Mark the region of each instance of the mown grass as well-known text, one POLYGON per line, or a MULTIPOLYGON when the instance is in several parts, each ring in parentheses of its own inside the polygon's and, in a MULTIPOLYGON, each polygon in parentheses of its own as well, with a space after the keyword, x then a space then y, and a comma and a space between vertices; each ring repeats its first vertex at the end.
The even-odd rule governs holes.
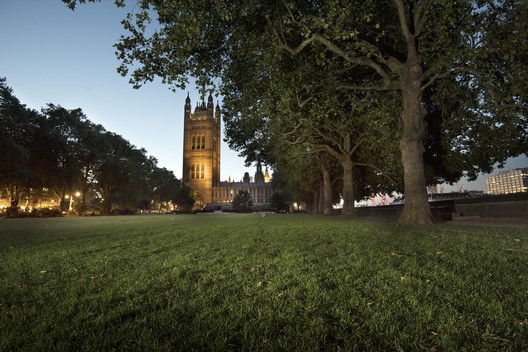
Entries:
POLYGON ((304 215, 252 215, 206 215, 156 216, 0 220, 0 351, 45 350, 106 351, 110 350, 253 351, 403 351, 470 351, 528 351, 528 230, 448 226, 402 227, 386 222, 353 221, 304 215))

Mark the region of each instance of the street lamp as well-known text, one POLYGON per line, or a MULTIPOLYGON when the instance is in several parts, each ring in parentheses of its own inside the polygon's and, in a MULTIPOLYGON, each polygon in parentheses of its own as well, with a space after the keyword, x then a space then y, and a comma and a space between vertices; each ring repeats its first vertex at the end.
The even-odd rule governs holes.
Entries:
MULTIPOLYGON (((73 202, 74 204, 73 196, 71 195, 67 195, 66 198, 67 200, 69 197, 69 211, 71 212, 73 208, 73 202)), ((76 193, 75 191, 75 196, 78 197, 82 194, 78 191, 76 193)))

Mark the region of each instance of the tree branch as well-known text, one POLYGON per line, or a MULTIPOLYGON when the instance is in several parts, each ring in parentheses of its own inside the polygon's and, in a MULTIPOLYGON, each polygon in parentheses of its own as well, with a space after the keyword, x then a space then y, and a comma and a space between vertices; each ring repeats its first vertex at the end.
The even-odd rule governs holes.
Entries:
POLYGON ((384 83, 384 85, 372 86, 358 86, 354 85, 342 84, 336 87, 337 90, 349 90, 370 91, 381 91, 394 90, 398 90, 400 89, 400 85, 398 81, 391 81, 391 82, 387 87, 384 83))
POLYGON ((391 177, 385 174, 382 169, 381 169, 375 165, 370 163, 355 163, 355 165, 360 166, 369 167, 375 170, 382 176, 389 180, 389 181, 393 183, 397 183, 398 182, 391 177))
MULTIPOLYGON (((421 88, 422 90, 423 91, 436 82, 436 81, 447 78, 453 74, 452 72, 443 72, 445 73, 438 74, 431 77, 429 79, 421 88)), ((423 80, 423 79, 427 78, 427 74, 431 74, 431 70, 428 70, 422 74, 422 82, 423 80)))
POLYGON ((408 25, 405 11, 405 7, 403 3, 403 0, 394 0, 396 7, 398 15, 400 25, 402 33, 405 39, 408 44, 414 42, 414 37, 410 30, 408 25))

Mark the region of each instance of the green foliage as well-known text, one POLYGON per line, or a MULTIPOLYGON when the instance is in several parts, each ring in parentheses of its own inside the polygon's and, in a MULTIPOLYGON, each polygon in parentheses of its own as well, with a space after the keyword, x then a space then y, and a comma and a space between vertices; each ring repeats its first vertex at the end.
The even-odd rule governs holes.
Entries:
MULTIPOLYGON (((135 147, 121 136, 107 131, 102 126, 91 123, 80 109, 69 110, 57 105, 49 104, 39 113, 26 108, 14 95, 11 88, 7 86, 5 79, 0 79, 0 141, 6 146, 0 149, 0 188, 11 197, 11 206, 16 207, 20 199, 30 199, 38 196, 43 189, 53 190, 53 195, 47 193, 47 198, 57 197, 64 200, 66 196, 78 191, 81 195, 77 205, 81 214, 86 207, 100 205, 103 214, 109 214, 113 206, 131 212, 139 208, 149 210, 153 202, 157 204, 170 201, 186 208, 190 208, 194 202, 188 188, 183 186, 173 173, 165 169, 158 168, 156 158, 148 157, 146 150, 135 147)), ((62 204, 63 210, 68 208, 62 204)))
MULTIPOLYGON (((146 0, 138 3, 122 23, 128 32, 116 45, 121 74, 129 77, 135 88, 158 77, 178 90, 186 85, 189 76, 197 77, 199 85, 220 81, 220 90, 224 96, 226 129, 230 145, 245 157, 247 162, 259 160, 275 164, 274 143, 281 143, 269 119, 288 119, 310 97, 312 105, 328 109, 332 90, 359 96, 358 91, 398 92, 402 98, 390 104, 400 112, 399 143, 406 201, 403 222, 429 223, 431 219, 424 186, 429 181, 453 181, 465 173, 471 177, 527 150, 528 136, 526 125, 526 69, 526 1, 518 0, 413 1, 393 0, 369 1, 275 1, 270 3, 252 0, 207 2, 151 1, 146 0), (298 102, 293 110, 287 100, 298 102)), ((71 8, 87 0, 62 0, 71 8)), ((397 174, 393 163, 386 163, 392 168, 381 173, 397 174)))
POLYGON ((248 191, 244 190, 239 190, 238 195, 237 193, 233 199, 232 204, 232 205, 234 209, 241 211, 246 211, 253 205, 253 201, 248 191))
POLYGON ((0 255, 2 259, 0 286, 0 350, 47 350, 106 351, 110 350, 207 351, 235 350, 254 351, 364 351, 413 350, 522 351, 528 349, 526 304, 528 236, 526 229, 444 226, 424 227, 398 226, 386 222, 350 221, 312 216, 243 214, 220 216, 197 215, 72 218, 20 220, 1 220, 0 255))
POLYGON ((11 88, 7 86, 5 78, 0 78, 0 143, 2 147, 0 150, 0 187, 7 190, 10 197, 11 205, 16 207, 29 181, 33 178, 33 174, 28 164, 30 156, 33 137, 36 133, 37 117, 37 112, 28 109, 15 97, 11 88))
POLYGON ((277 211, 286 210, 289 202, 291 201, 284 192, 279 192, 275 191, 272 195, 270 201, 270 203, 271 207, 276 209, 277 211))

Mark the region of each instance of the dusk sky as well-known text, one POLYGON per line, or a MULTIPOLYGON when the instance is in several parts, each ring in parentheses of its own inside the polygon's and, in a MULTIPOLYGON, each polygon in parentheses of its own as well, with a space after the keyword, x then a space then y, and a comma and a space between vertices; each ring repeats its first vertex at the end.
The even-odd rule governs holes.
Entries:
MULTIPOLYGON (((119 64, 113 46, 125 32, 120 23, 131 7, 116 8, 112 1, 106 0, 102 3, 79 5, 75 11, 71 11, 59 0, 0 0, 0 31, 2 35, 0 62, 0 77, 4 77, 18 99, 29 107, 39 110, 49 102, 70 109, 81 108, 90 120, 104 126, 106 130, 117 133, 137 147, 146 149, 148 154, 158 159, 159 165, 173 171, 179 179, 182 175, 182 138, 184 101, 189 91, 193 107, 200 98, 197 89, 191 85, 184 91, 173 92, 159 80, 149 83, 137 90, 133 89, 126 78, 120 76, 115 69, 119 64)), ((253 177, 255 168, 245 168, 243 160, 224 143, 222 147, 221 179, 226 180, 229 176, 238 181, 247 170, 253 177)), ((484 176, 471 183, 463 180, 453 187, 444 186, 444 192, 461 187, 467 190, 486 190, 484 176)), ((528 158, 523 156, 508 161, 507 168, 528 167, 528 158)))
MULTIPOLYGON (((70 109, 81 108, 90 120, 104 126, 106 130, 119 134, 138 148, 145 148, 148 154, 158 159, 159 165, 173 171, 179 179, 182 175, 183 121, 184 101, 189 91, 193 107, 201 99, 195 86, 191 85, 184 91, 173 92, 159 80, 145 85, 136 91, 128 82, 128 78, 120 76, 116 70, 119 64, 113 46, 125 32, 120 23, 131 7, 117 8, 111 0, 106 0, 102 3, 91 3, 78 6, 74 12, 59 0, 0 0, 0 29, 2 36, 0 63, 0 77, 4 77, 18 99, 29 107, 39 110, 47 104, 52 103, 70 109)), ((223 142, 221 165, 221 180, 229 178, 241 180, 246 170, 253 176, 256 171, 254 167, 245 168, 243 160, 223 142)))

